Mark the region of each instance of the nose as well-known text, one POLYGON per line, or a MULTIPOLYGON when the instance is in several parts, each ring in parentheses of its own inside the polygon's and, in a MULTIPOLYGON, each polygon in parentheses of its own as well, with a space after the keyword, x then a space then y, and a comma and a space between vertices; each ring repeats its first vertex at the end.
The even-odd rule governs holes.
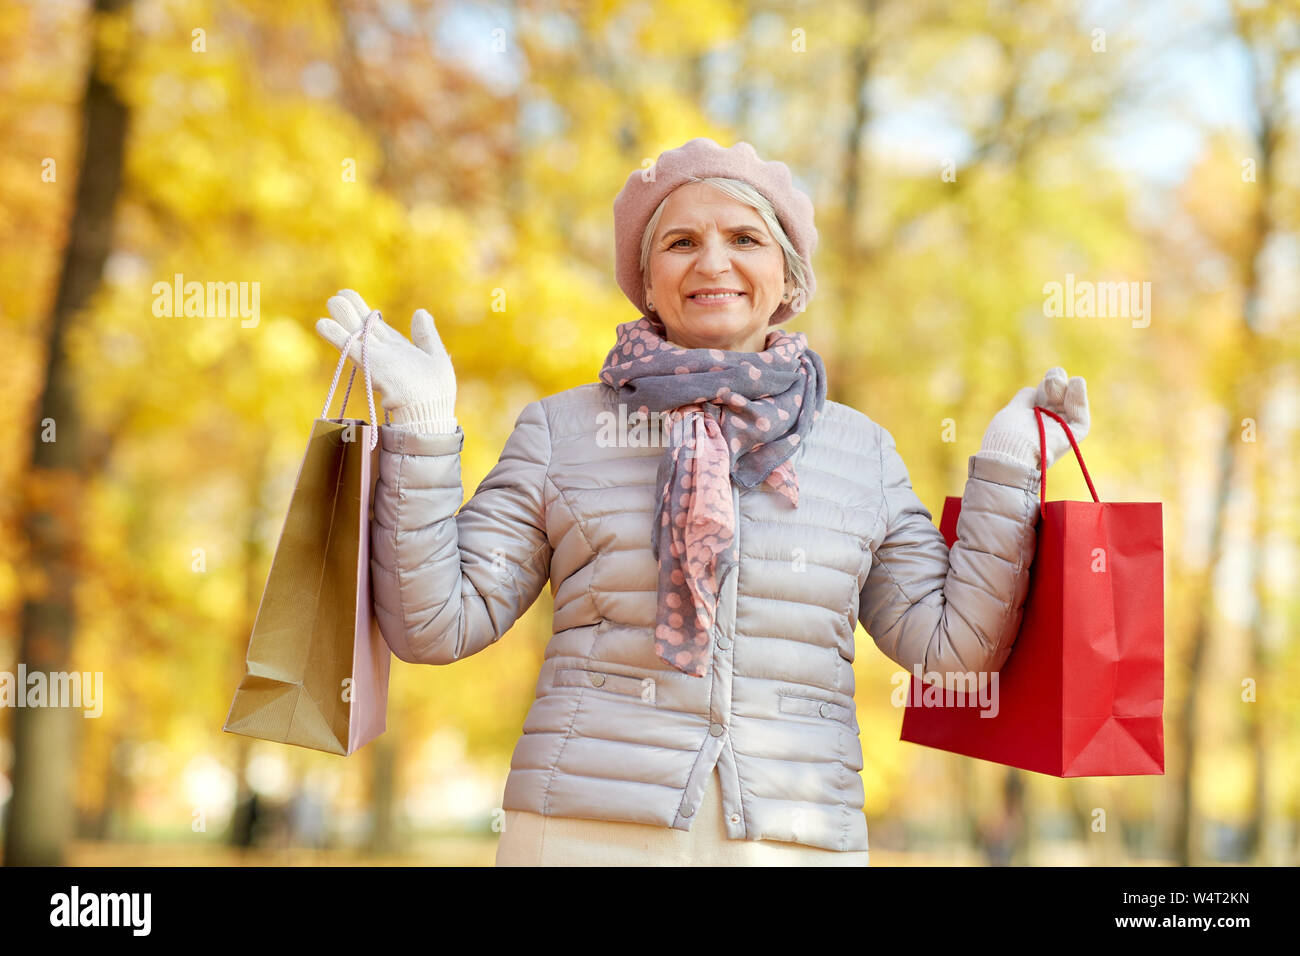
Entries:
POLYGON ((702 243, 695 267, 703 274, 711 276, 729 270, 730 260, 720 239, 716 237, 712 237, 702 243))

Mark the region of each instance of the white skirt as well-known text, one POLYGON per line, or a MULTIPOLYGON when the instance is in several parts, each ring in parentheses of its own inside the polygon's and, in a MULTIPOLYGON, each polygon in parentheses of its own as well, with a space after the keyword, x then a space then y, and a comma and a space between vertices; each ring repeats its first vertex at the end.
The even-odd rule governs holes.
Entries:
POLYGON ((661 826, 544 815, 506 809, 496 857, 496 866, 869 866, 869 851, 837 851, 782 841, 729 839, 725 827, 718 771, 715 767, 690 831, 661 826))

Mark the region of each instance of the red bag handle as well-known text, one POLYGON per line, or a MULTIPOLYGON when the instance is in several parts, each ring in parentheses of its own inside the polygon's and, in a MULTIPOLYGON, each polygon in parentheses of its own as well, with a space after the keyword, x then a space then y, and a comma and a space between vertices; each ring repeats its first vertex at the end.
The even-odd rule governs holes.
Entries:
MULTIPOLYGON (((1076 441, 1070 429, 1065 420, 1055 413, 1040 406, 1034 406, 1040 438, 1040 462, 1046 462, 1046 441, 1042 413, 1050 416, 1061 424, 1071 444, 1095 503, 1100 502, 1076 441)), ((1045 501, 1046 487, 1046 468, 1042 468, 1040 491, 1040 503, 1045 501)))

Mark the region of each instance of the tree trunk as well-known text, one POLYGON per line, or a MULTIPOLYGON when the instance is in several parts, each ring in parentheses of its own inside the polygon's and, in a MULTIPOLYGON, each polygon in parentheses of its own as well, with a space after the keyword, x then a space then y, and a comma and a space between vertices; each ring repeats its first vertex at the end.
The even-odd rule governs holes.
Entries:
POLYGON ((396 779, 395 772, 397 749, 394 732, 390 731, 368 744, 372 762, 371 793, 372 825, 368 848, 371 854, 381 856, 393 853, 396 847, 395 829, 396 779))
MULTIPOLYGON (((1258 60, 1253 58, 1259 127, 1257 147, 1259 151, 1258 184, 1260 195, 1255 211, 1251 241, 1243 264, 1246 281, 1245 323, 1251 359, 1246 365, 1247 385, 1254 400, 1248 405, 1257 423, 1268 397, 1267 385, 1277 353, 1262 342, 1257 332, 1264 294, 1259 273, 1259 259, 1275 227, 1271 206, 1276 185, 1273 175, 1274 160, 1284 119, 1278 104, 1282 101, 1280 83, 1287 70, 1284 64, 1274 64, 1270 79, 1264 80, 1258 60)), ((1267 613, 1263 563, 1270 524, 1267 461, 1258 434, 1254 446, 1254 484, 1255 512, 1251 553, 1253 563, 1250 624, 1247 636, 1250 674, 1259 682, 1267 672, 1263 643, 1267 613)), ((1244 859, 1257 863, 1263 850, 1262 838, 1268 828, 1266 718, 1269 704, 1259 696, 1248 706, 1246 718, 1251 760, 1254 765, 1251 813, 1245 836, 1244 859)))
MULTIPOLYGON (((33 575, 23 586, 18 660, 31 672, 67 672, 75 630, 75 586, 80 567, 82 514, 87 476, 78 399, 65 345, 71 324, 98 287, 110 247, 115 203, 120 191, 128 118, 127 107, 100 75, 107 65, 97 44, 91 47, 82 111, 84 135, 81 169, 55 303, 46 333, 46 368, 21 510, 21 523, 29 545, 25 559, 33 575), (45 440, 45 422, 53 423, 56 441, 45 440)), ((5 829, 5 865, 61 865, 75 823, 72 784, 76 769, 75 710, 61 707, 15 708, 13 719, 13 791, 5 829)), ((129 0, 96 0, 91 19, 126 8, 129 0)))
MULTIPOLYGON (((264 495, 269 466, 270 444, 269 433, 263 430, 246 477, 245 496, 248 503, 244 525, 241 558, 243 568, 244 610, 234 641, 237 651, 232 670, 232 687, 237 686, 243 675, 248 644, 255 625, 267 571, 261 532, 265 518, 264 495)), ((236 735, 234 772, 236 783, 236 795, 226 834, 226 841, 234 846, 247 847, 251 836, 247 816, 253 792, 247 776, 253 743, 248 736, 236 735)), ((252 363, 251 347, 244 343, 245 361, 252 363)))
MULTIPOLYGON (((1254 461, 1254 488, 1255 508, 1252 545, 1250 549, 1252 564, 1252 613, 1247 639, 1248 660, 1247 675, 1255 679, 1257 695, 1252 703, 1244 704, 1253 775, 1253 784, 1250 813, 1243 844, 1244 860, 1255 865, 1266 864, 1264 838, 1267 834, 1269 818, 1268 795, 1268 752, 1266 736, 1267 697, 1258 695, 1259 685, 1271 670, 1264 645, 1267 616, 1267 600, 1264 571, 1270 527, 1268 458, 1264 454, 1267 438, 1262 442, 1257 438, 1254 461)), ((1260 389, 1261 409, 1268 398, 1267 387, 1260 389)))
MULTIPOLYGON (((1243 288, 1242 361, 1240 378, 1231 386, 1230 413, 1220 454, 1220 484, 1214 513, 1211 549, 1194 630, 1189 688, 1180 723, 1188 754, 1182 774, 1174 853, 1181 866, 1196 862, 1194 789, 1196 691, 1209 633, 1214 572, 1220 560, 1229 484, 1243 443, 1240 431, 1244 417, 1258 419, 1264 394, 1258 383, 1266 374, 1272 351, 1258 334, 1263 292, 1258 261, 1275 227, 1272 211, 1276 183, 1272 173, 1284 117, 1283 79, 1288 73, 1284 55, 1277 47, 1268 26, 1233 8, 1232 15, 1238 35, 1247 52, 1255 117, 1258 185, 1259 194, 1253 211, 1252 228, 1239 257, 1243 288)), ((1255 824, 1262 813, 1265 773, 1259 714, 1251 709, 1252 755, 1256 762, 1255 824)), ((1259 653, 1262 587, 1257 580, 1253 598, 1250 653, 1255 675, 1261 676, 1259 653)), ((1257 510, 1265 504, 1262 500, 1256 502, 1257 510)))
POLYGON ((1178 798, 1175 814, 1173 853, 1177 865, 1188 866, 1200 855, 1194 832, 1197 823, 1194 796, 1194 776, 1198 737, 1196 730, 1200 676, 1203 668, 1213 609, 1214 572, 1221 560, 1223 534, 1230 488, 1239 446, 1240 413, 1234 401, 1219 454, 1219 469, 1209 552, 1205 568, 1198 577, 1199 604, 1192 632, 1185 697, 1176 722, 1177 736, 1183 747, 1183 758, 1178 780, 1178 798))
POLYGON ((865 162, 866 136, 872 117, 868 88, 873 64, 877 30, 876 0, 867 0, 862 5, 858 41, 848 47, 849 95, 852 102, 852 119, 845 137, 841 166, 841 189, 844 199, 839 216, 836 257, 850 266, 835 271, 842 278, 837 287, 824 292, 829 307, 810 310, 809 337, 821 343, 817 349, 826 366, 827 400, 845 400, 844 388, 852 379, 853 362, 840 345, 841 335, 853 325, 853 303, 858 299, 862 280, 861 262, 866 244, 858 232, 863 201, 862 168, 865 162))

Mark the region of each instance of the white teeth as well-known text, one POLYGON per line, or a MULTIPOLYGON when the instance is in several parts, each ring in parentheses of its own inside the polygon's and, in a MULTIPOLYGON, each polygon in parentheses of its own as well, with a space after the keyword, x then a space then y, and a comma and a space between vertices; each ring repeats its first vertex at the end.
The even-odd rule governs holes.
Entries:
POLYGON ((699 299, 705 299, 710 300, 737 297, 742 293, 720 293, 718 294, 699 294, 692 296, 692 298, 699 299))

